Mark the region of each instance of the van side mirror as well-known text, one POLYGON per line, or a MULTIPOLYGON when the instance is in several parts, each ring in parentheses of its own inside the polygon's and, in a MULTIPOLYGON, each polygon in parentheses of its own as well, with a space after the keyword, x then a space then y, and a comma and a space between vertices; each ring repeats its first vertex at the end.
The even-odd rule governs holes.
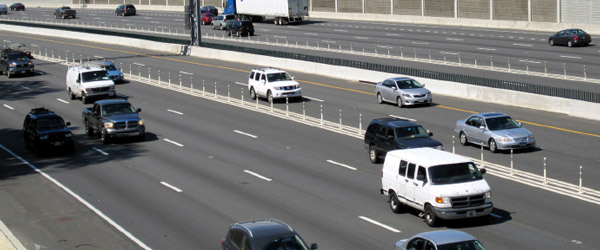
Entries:
POLYGON ((295 76, 292 76, 291 79, 294 80, 295 80, 295 76))
POLYGON ((265 79, 261 79, 260 81, 262 84, 266 84, 266 80, 265 79))
POLYGON ((518 122, 520 128, 521 126, 522 128, 522 122, 518 122))
POLYGON ((310 247, 311 250, 319 249, 318 248, 318 247, 317 243, 312 243, 310 247))
POLYGON ((136 113, 138 113, 142 111, 141 108, 137 108, 136 113))
POLYGON ((64 123, 67 125, 65 126, 70 126, 72 124, 69 122, 64 123))
POLYGON ((484 168, 479 170, 481 171, 480 172, 482 175, 486 173, 486 169, 484 168))
POLYGON ((428 130, 427 129, 427 133, 431 138, 433 136, 433 132, 432 132, 428 130))

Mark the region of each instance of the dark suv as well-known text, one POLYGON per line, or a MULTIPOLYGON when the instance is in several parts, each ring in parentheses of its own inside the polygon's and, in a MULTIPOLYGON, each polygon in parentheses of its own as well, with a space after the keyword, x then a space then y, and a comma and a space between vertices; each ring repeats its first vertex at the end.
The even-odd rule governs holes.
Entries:
POLYGON ((4 49, 0 51, 0 74, 4 73, 10 78, 15 75, 22 74, 33 76, 35 71, 34 70, 34 65, 27 53, 10 49, 4 49))
POLYGON ((115 13, 116 16, 120 16, 119 15, 123 16, 132 15, 136 15, 136 9, 134 5, 132 4, 126 4, 124 5, 120 5, 116 8, 115 13))
POLYGON ((365 150, 366 148, 369 153, 369 158, 372 163, 379 163, 381 157, 384 157, 388 151, 398 149, 429 147, 443 150, 442 143, 431 138, 433 133, 423 128, 422 126, 415 122, 408 120, 393 118, 379 118, 371 121, 365 134, 364 141, 365 150))
POLYGON ((71 126, 69 122, 65 123, 61 117, 52 111, 45 108, 35 108, 30 111, 25 118, 23 125, 23 135, 25 147, 27 149, 32 149, 37 154, 44 152, 52 152, 56 149, 61 149, 68 153, 74 153, 74 148, 73 135, 67 126, 71 126))
POLYGON ((245 34, 249 36, 253 36, 254 34, 254 29, 253 24, 251 21, 247 20, 237 20, 233 22, 228 22, 227 25, 226 31, 228 36, 230 36, 234 34, 239 37, 245 34))
POLYGON ((230 225, 227 235, 221 241, 221 246, 223 250, 237 250, 241 249, 248 250, 276 250, 283 249, 306 250, 312 250, 318 247, 316 243, 312 243, 310 248, 298 234, 287 224, 278 220, 271 219, 269 220, 263 220, 235 223, 230 225))

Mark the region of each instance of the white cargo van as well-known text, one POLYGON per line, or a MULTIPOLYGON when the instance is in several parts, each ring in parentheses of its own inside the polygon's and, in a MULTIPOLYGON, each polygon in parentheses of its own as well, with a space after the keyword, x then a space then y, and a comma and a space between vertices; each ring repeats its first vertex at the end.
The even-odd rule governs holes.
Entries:
POLYGON ((453 219, 483 217, 488 218, 493 208, 490 187, 481 175, 485 173, 485 169, 479 170, 470 159, 444 151, 430 148, 416 148, 412 149, 393 150, 387 153, 382 170, 382 184, 381 193, 387 196, 391 210, 395 213, 399 213, 404 205, 410 206, 423 212, 424 219, 429 226, 435 226, 439 219, 453 219))
POLYGON ((90 66, 81 67, 79 66, 73 66, 68 69, 66 77, 66 85, 67 91, 71 99, 81 98, 83 103, 86 105, 91 97, 115 97, 116 94, 115 89, 115 84, 108 74, 103 68, 90 66))

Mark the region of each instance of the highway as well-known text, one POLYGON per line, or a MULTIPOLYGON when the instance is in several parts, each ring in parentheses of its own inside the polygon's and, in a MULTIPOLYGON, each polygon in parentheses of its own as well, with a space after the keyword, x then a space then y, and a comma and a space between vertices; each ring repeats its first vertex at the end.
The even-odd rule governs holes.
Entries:
MULTIPOLYGON (((395 241, 431 229, 413 212, 397 215, 390 211, 384 198, 379 194, 381 166, 369 163, 361 140, 350 136, 181 93, 151 86, 133 80, 117 86, 117 92, 143 110, 141 114, 146 121, 148 134, 145 143, 122 142, 103 146, 98 139, 85 136, 80 122, 83 105, 79 100, 69 100, 64 89, 65 65, 36 60, 37 76, 9 79, 0 75, 2 145, 48 174, 81 196, 150 248, 157 249, 216 249, 230 223, 254 219, 277 218, 289 223, 309 242, 317 242, 320 249, 392 249, 395 241), (41 106, 56 111, 72 124, 78 148, 73 156, 38 157, 24 151, 20 134, 23 118, 30 108, 41 106), (391 231, 368 221, 376 221, 399 231, 391 231)), ((370 85, 290 71, 303 85, 307 116, 318 117, 320 105, 324 106, 325 120, 336 122, 341 108, 345 125, 357 126, 360 113, 364 130, 369 119, 394 115, 416 119, 451 151, 452 147, 452 129, 456 120, 466 117, 470 112, 491 111, 505 112, 522 121, 536 136, 540 147, 532 152, 516 152, 514 157, 517 170, 541 173, 543 157, 548 157, 550 177, 577 184, 579 164, 584 166, 584 186, 600 190, 599 173, 594 169, 600 159, 595 152, 600 138, 596 122, 543 112, 445 97, 440 95, 434 96, 435 106, 399 109, 393 105, 377 105, 370 85)), ((486 178, 491 185, 496 208, 490 225, 462 221, 446 223, 446 227, 459 229, 477 236, 489 249, 595 249, 598 244, 598 205, 487 174, 486 178)), ((200 90, 201 81, 205 79, 207 92, 213 92, 215 80, 218 92, 224 95, 229 86, 232 98, 239 98, 249 70, 258 66, 188 57, 121 47, 6 32, 1 32, 4 39, 72 53, 86 58, 103 57, 122 64, 125 72, 132 63, 132 75, 147 73, 149 66, 154 77, 160 68, 163 82, 171 71, 176 85, 178 72, 193 73, 195 89, 200 90)), ((16 224, 16 236, 32 247, 35 241, 28 230, 31 224, 16 224)), ((508 165, 510 157, 508 153, 494 154, 484 150, 485 161, 508 165)), ((480 148, 456 146, 457 153, 479 159, 480 148)), ((302 113, 302 103, 291 103, 290 112, 302 113)), ((37 193, 18 202, 35 202, 37 193)), ((189 75, 183 73, 183 86, 189 87, 189 75)), ((3 162, 17 161, 3 152, 3 162)), ((274 108, 285 111, 285 103, 279 102, 274 108)), ((3 219, 14 211, 0 210, 3 219)), ((57 242, 44 242, 44 246, 57 246, 57 242)), ((17 175, 4 179, 19 180, 17 175)), ((132 247, 121 241, 123 248, 132 247)))
MULTIPOLYGON (((600 50, 595 46, 570 48, 562 46, 549 46, 547 41, 550 34, 540 32, 426 25, 310 19, 301 25, 293 25, 277 26, 268 21, 255 24, 256 35, 248 39, 255 41, 269 42, 274 49, 289 50, 293 49, 283 44, 306 46, 312 48, 329 48, 333 51, 339 50, 345 53, 334 53, 335 57, 342 57, 351 51, 359 55, 364 52, 401 57, 405 59, 418 58, 424 60, 431 59, 438 62, 461 63, 462 67, 494 68, 490 75, 497 77, 499 71, 515 70, 562 75, 582 78, 566 83, 560 79, 529 80, 526 75, 521 77, 531 83, 546 84, 597 92, 597 83, 591 85, 581 81, 585 78, 600 79, 600 50)), ((146 32, 159 32, 161 36, 174 36, 182 38, 189 38, 184 27, 183 13, 148 11, 138 11, 138 16, 114 17, 114 10, 79 10, 77 19, 57 20, 53 18, 51 9, 32 9, 24 12, 13 12, 0 18, 44 22, 55 22, 73 25, 82 24, 103 27, 114 30, 128 29, 122 32, 136 32, 142 30, 146 32)), ((219 30, 213 30, 208 26, 203 26, 201 31, 205 41, 222 43, 216 38, 222 38, 225 33, 219 30)), ((246 46, 257 46, 247 43, 240 43, 246 46)), ((489 76, 488 71, 479 74, 489 76)), ((437 69, 445 67, 436 64, 437 69)), ((402 61, 394 60, 401 65, 402 61)))

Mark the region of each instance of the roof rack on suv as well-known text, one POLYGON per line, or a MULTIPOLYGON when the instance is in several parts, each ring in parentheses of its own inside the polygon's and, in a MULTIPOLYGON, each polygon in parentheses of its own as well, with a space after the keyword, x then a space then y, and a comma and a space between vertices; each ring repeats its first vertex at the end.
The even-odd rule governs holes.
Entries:
POLYGON ((292 226, 290 226, 284 222, 280 220, 274 219, 270 219, 268 220, 274 222, 279 223, 287 227, 290 231, 291 232, 293 232, 293 229, 290 227, 292 226))
POLYGON ((35 108, 31 109, 30 113, 36 115, 44 114, 55 113, 43 107, 40 108, 35 108))

